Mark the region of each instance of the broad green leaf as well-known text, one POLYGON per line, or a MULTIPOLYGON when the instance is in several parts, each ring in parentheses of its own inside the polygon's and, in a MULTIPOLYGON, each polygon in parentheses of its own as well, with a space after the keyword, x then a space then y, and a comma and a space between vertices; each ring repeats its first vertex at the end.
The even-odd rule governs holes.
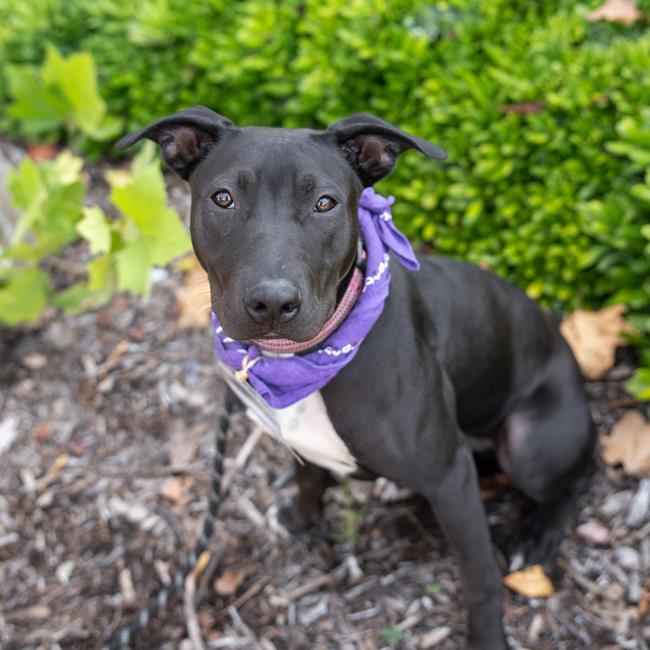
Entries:
POLYGON ((147 232, 143 232, 151 257, 151 264, 158 266, 163 266, 176 257, 183 255, 189 251, 191 246, 189 237, 176 212, 170 208, 166 208, 159 216, 158 223, 147 232))
POLYGON ((65 149, 58 155, 53 164, 50 176, 54 178, 57 184, 67 185, 79 181, 84 162, 82 158, 74 155, 71 151, 65 149))
POLYGON ((82 131, 89 133, 98 127, 106 111, 106 106, 98 92, 95 67, 92 57, 89 53, 84 52, 74 53, 65 59, 53 46, 47 45, 45 63, 42 70, 43 80, 48 86, 59 89, 68 101, 72 115, 82 131))
POLYGON ((126 216, 134 222, 141 231, 152 231, 166 205, 166 192, 163 178, 158 166, 153 164, 139 170, 139 171, 131 176, 123 184, 119 185, 113 182, 111 194, 111 200, 126 216))
POLYGON ((77 315, 90 307, 90 304, 97 294, 91 290, 85 282, 81 282, 74 285, 56 295, 52 301, 55 306, 64 310, 72 315, 77 315))
POLYGON ((113 289, 113 282, 112 273, 113 269, 112 262, 112 257, 108 255, 103 255, 89 262, 87 268, 89 277, 88 282, 89 287, 94 291, 101 292, 111 292, 113 289))
POLYGON ((25 210, 34 200, 35 194, 38 192, 43 184, 38 166, 33 162, 31 158, 25 157, 18 169, 10 171, 8 178, 8 186, 13 198, 13 203, 16 207, 25 210))
POLYGON ((77 223, 76 228, 80 235, 88 241, 91 254, 95 254, 106 253, 110 251, 111 243, 111 228, 101 208, 97 206, 83 208, 84 218, 77 223))
POLYGON ((151 259, 145 242, 141 239, 130 244, 120 251, 115 254, 117 275, 117 289, 123 291, 129 291, 135 294, 148 295, 150 281, 151 259))
POLYGON ((0 321, 10 326, 14 326, 27 322, 35 322, 47 304, 50 288, 49 280, 45 274, 36 267, 16 270, 5 285, 0 288, 0 321))
POLYGON ((149 140, 146 140, 140 150, 133 159, 132 164, 132 172, 136 174, 150 166, 154 166, 159 169, 160 165, 158 157, 158 146, 149 140))
POLYGON ((177 213, 167 206, 167 198, 165 184, 157 159, 152 159, 155 149, 149 145, 135 159, 132 175, 120 174, 112 174, 109 180, 112 188, 111 199, 127 218, 117 228, 127 242, 134 243, 141 238, 147 249, 149 262, 154 265, 162 266, 172 259, 185 253, 190 249, 189 237, 177 213), (128 225, 133 224, 138 231, 136 232, 128 225))
POLYGON ((21 120, 21 126, 26 133, 35 135, 46 131, 50 131, 63 125, 70 112, 66 99, 58 89, 45 86, 39 70, 29 66, 11 66, 6 69, 9 91, 14 100, 8 109, 8 114, 12 117, 21 120))

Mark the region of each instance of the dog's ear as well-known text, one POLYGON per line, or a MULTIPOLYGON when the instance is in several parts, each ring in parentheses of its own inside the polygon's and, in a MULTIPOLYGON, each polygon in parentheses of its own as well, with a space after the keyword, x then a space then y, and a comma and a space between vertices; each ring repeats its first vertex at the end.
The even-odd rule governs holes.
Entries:
POLYGON ((385 177, 393 170, 397 157, 404 151, 410 148, 416 149, 431 158, 443 160, 448 156, 445 151, 433 144, 403 131, 388 122, 366 113, 360 113, 345 118, 329 126, 325 131, 340 147, 345 157, 355 170, 364 186, 370 186, 385 177))
POLYGON ((186 181, 198 163, 217 142, 225 129, 234 129, 233 122, 203 106, 197 106, 160 119, 138 131, 122 138, 116 145, 119 149, 124 149, 144 138, 152 140, 160 146, 164 162, 186 181))

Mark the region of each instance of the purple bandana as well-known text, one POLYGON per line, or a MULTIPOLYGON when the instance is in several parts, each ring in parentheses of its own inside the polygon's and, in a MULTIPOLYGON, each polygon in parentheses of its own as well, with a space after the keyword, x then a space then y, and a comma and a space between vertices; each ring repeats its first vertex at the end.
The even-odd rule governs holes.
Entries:
POLYGON ((236 341, 226 336, 215 314, 212 315, 216 354, 223 363, 235 371, 241 371, 245 363, 245 371, 243 375, 259 395, 273 408, 285 408, 323 387, 354 358, 362 342, 381 314, 390 288, 389 252, 393 253, 404 266, 412 270, 420 269, 409 240, 394 226, 390 208, 394 201, 393 197, 385 198, 366 187, 361 195, 358 209, 360 228, 366 254, 366 272, 362 293, 346 319, 331 336, 315 348, 302 354, 285 357, 265 357, 257 346, 236 341))

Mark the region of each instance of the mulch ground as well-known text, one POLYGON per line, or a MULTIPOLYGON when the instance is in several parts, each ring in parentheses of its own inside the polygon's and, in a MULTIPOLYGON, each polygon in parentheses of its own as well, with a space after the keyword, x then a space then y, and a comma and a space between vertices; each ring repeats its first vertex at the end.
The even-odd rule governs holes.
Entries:
MULTIPOLYGON (((214 436, 225 390, 215 368, 209 331, 180 329, 174 295, 180 277, 162 272, 147 304, 121 295, 100 311, 73 318, 51 313, 37 330, 0 331, 0 647, 8 649, 100 648, 102 640, 131 620, 168 580, 193 544, 205 514, 214 436)), ((373 650, 387 648, 450 650, 463 647, 464 624, 457 569, 444 538, 425 505, 385 483, 350 482, 328 491, 324 526, 294 539, 278 524, 277 509, 294 495, 291 458, 285 450, 239 415, 234 418, 228 448, 227 489, 207 567, 197 578, 194 599, 188 591, 138 639, 137 648, 190 650, 202 644, 204 648, 373 650)), ((527 599, 504 589, 507 630, 514 648, 542 649, 609 648, 648 650, 650 634, 650 481, 637 481, 601 462, 562 544, 555 594, 548 599, 527 599)), ((507 572, 508 543, 515 535, 523 503, 498 476, 485 481, 483 491, 499 564, 507 572)), ((629 409, 638 408, 621 387, 634 368, 625 353, 604 381, 589 383, 592 411, 602 433, 629 409)))

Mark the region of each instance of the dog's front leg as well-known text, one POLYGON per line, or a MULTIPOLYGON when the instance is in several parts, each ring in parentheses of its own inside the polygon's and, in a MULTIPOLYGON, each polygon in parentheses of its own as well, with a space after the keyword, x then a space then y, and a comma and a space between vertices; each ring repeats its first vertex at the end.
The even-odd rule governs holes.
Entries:
POLYGON ((323 496, 326 488, 336 483, 329 471, 306 461, 300 462, 294 461, 295 476, 298 492, 293 502, 282 507, 280 511, 280 521, 290 533, 295 534, 303 531, 320 521, 323 509, 323 496))
POLYGON ((489 532, 482 502, 480 496, 476 471, 471 454, 464 442, 460 442, 445 473, 432 484, 420 490, 429 500, 436 516, 457 558, 460 569, 464 599, 468 610, 468 650, 503 650, 508 648, 502 625, 502 615, 500 577, 494 560, 489 532))

